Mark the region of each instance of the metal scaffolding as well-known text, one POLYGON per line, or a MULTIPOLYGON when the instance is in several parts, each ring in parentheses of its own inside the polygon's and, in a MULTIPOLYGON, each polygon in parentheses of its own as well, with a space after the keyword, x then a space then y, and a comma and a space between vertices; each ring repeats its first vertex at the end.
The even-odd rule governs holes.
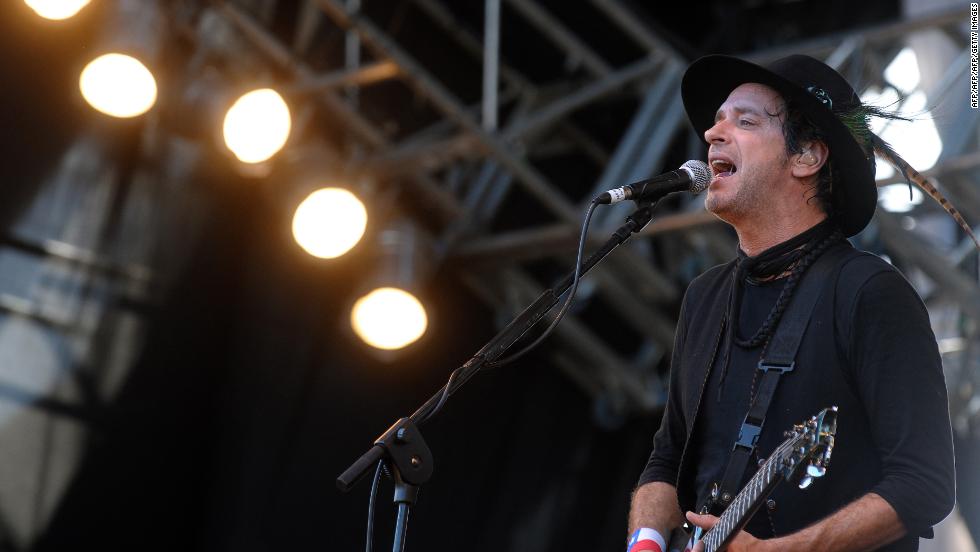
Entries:
MULTIPOLYGON (((471 104, 448 85, 456 68, 427 63, 371 15, 339 0, 310 0, 297 23, 309 44, 315 31, 355 36, 372 63, 362 68, 346 66, 319 73, 309 68, 310 61, 273 33, 261 15, 271 13, 270 2, 218 2, 216 9, 260 54, 303 86, 329 82, 316 88, 319 106, 345 125, 344 143, 336 145, 340 157, 344 151, 364 151, 362 168, 420 194, 439 219, 439 258, 457 268, 461 278, 505 319, 551 282, 533 275, 528 266, 550 261, 569 268, 584 204, 592 194, 663 170, 672 143, 685 141, 689 158, 703 155, 701 141, 690 131, 680 103, 679 79, 688 61, 619 1, 593 0, 593 7, 630 40, 641 54, 619 65, 604 58, 601 45, 592 44, 543 5, 530 0, 507 0, 505 15, 521 18, 565 58, 564 77, 544 84, 515 68, 496 41, 508 41, 496 1, 488 1, 483 37, 464 23, 448 5, 437 0, 417 0, 409 4, 444 34, 440 40, 457 46, 484 79, 480 103, 471 104), (380 122, 371 120, 363 92, 356 103, 336 85, 367 87, 385 77, 399 81, 405 106, 423 99, 434 117, 422 128, 398 137, 384 131, 380 122), (599 174, 588 193, 575 195, 539 167, 535 157, 558 152, 593 161, 599 174), (635 105, 631 119, 612 147, 590 136, 575 114, 626 98, 635 105), (515 229, 493 230, 508 215, 502 208, 506 197, 520 195, 541 208, 541 220, 515 229), (382 77, 361 82, 352 77, 377 66, 387 68, 382 77)), ((663 397, 658 363, 671 346, 677 301, 692 272, 723 260, 733 252, 733 239, 702 206, 699 198, 689 198, 662 210, 638 242, 617 252, 581 292, 580 303, 601 302, 640 343, 629 351, 609 343, 606 333, 575 313, 558 328, 561 347, 551 347, 551 355, 584 389, 625 411, 657 409, 663 397)), ((959 9, 748 55, 759 62, 795 51, 824 58, 863 89, 888 86, 881 72, 911 36, 939 32, 960 50, 930 97, 949 97, 959 124, 943 129, 943 158, 929 173, 973 221, 980 218, 976 184, 968 169, 976 165, 976 113, 954 96, 967 90, 963 65, 969 47, 962 29, 965 11, 959 9)), ((898 215, 881 212, 867 234, 879 236, 880 251, 923 273, 938 286, 929 303, 958 305, 964 316, 980 321, 980 289, 964 258, 965 246, 940 252, 902 224, 898 215)), ((608 208, 595 214, 593 238, 618 224, 629 211, 608 208)))
MULTIPOLYGON (((357 0, 304 0, 286 25, 275 17, 278 0, 181 0, 168 5, 174 34, 194 45, 194 53, 181 69, 192 78, 214 59, 229 67, 245 64, 274 76, 306 126, 329 120, 332 126, 300 146, 400 197, 415 198, 404 212, 434 234, 434 262, 443 264, 506 323, 571 267, 584 207, 596 193, 666 170, 675 157, 702 158, 704 145, 688 126, 678 88, 688 60, 621 0, 590 0, 591 9, 628 42, 614 54, 537 0, 485 0, 482 29, 466 22, 458 6, 446 0, 416 0, 400 3, 441 47, 453 49, 453 64, 419 46, 419 40, 357 0), (521 47, 545 50, 563 61, 546 77, 528 73, 509 47, 507 23, 517 21, 536 31, 537 40, 521 47), (588 166, 589 180, 584 186, 564 181, 547 161, 576 159, 588 166), (628 111, 612 135, 601 135, 587 114, 628 111), (513 205, 531 204, 533 213, 514 216, 513 205), (480 87, 469 86, 462 74, 482 79, 480 87)), ((136 184, 129 187, 102 172, 51 183, 36 199, 45 204, 5 238, 2 261, 21 267, 24 288, 0 292, 0 314, 35 324, 68 343, 71 386, 41 401, 0 384, 3 399, 91 423, 120 376, 95 369, 87 354, 137 322, 113 316, 107 305, 145 303, 168 280, 147 267, 179 264, 179 253, 168 252, 150 226, 183 225, 149 218, 187 212, 190 201, 167 210, 149 208, 147 202, 163 201, 189 163, 185 139, 172 137, 165 121, 142 136, 145 161, 161 169, 152 176, 127 175, 136 184), (173 259, 168 263, 133 261, 124 249, 158 248, 173 259), (144 242, 125 245, 118 235, 128 226, 140 226, 144 242), (99 184, 80 191, 70 185, 79 181, 99 184), (111 216, 117 225, 112 236, 104 228, 111 216), (74 200, 90 198, 91 209, 74 200)), ((583 283, 577 303, 543 352, 602 407, 603 418, 613 425, 629 414, 663 408, 666 365, 683 290, 694 275, 734 255, 734 236, 703 208, 702 198, 684 197, 661 206, 655 219, 628 245, 619 249, 583 283)), ((827 60, 862 91, 890 87, 883 70, 915 37, 945 42, 949 59, 935 59, 941 77, 926 84, 932 105, 943 105, 942 156, 926 173, 971 221, 980 221, 978 130, 980 111, 969 108, 969 61, 968 10, 964 7, 745 55, 760 63, 790 53, 805 53, 827 60)), ((977 255, 969 239, 948 224, 921 225, 938 212, 928 203, 904 215, 879 210, 869 229, 856 238, 860 245, 893 259, 918 287, 934 317, 947 370, 954 424, 980 435, 980 295, 977 255)), ((629 213, 628 205, 596 212, 590 237, 594 246, 629 213)), ((71 151, 61 169, 97 171, 100 152, 71 151)), ((8 525, 6 512, 0 519, 0 542, 8 525)), ((129 350, 116 353, 122 364, 133 355, 129 350)), ((28 542, 30 535, 15 535, 10 542, 28 542)))

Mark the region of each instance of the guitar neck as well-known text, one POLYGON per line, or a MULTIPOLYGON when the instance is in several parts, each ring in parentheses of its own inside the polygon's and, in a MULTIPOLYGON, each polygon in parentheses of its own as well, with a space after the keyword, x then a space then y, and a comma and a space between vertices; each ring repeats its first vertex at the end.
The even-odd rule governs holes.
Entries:
POLYGON ((783 478, 780 467, 792 450, 793 443, 788 440, 779 447, 755 474, 721 515, 718 522, 712 529, 705 533, 702 539, 705 545, 705 552, 715 552, 721 549, 732 539, 735 534, 743 528, 765 499, 769 496, 776 486, 783 478))

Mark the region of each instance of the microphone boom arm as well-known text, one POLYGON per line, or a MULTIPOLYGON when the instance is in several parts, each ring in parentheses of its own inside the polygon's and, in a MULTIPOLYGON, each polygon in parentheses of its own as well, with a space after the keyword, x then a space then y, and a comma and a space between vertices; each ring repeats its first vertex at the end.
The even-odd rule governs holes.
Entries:
MULTIPOLYGON (((574 270, 552 288, 547 289, 532 303, 459 368, 459 373, 449 383, 448 395, 450 396, 486 365, 494 361, 516 342, 558 302, 562 294, 572 285, 574 270)), ((641 230, 652 219, 652 211, 656 201, 641 204, 598 250, 584 260, 581 272, 583 276, 617 247, 628 240, 631 235, 641 230)), ((336 484, 343 493, 349 491, 385 453, 382 435, 375 444, 337 478, 336 484)), ((417 424, 424 420, 427 413, 439 403, 443 393, 441 388, 408 418, 417 424)))
MULTIPOLYGON (((409 510, 416 501, 421 484, 431 478, 434 461, 418 427, 436 413, 444 402, 479 371, 496 360, 557 304, 561 296, 572 286, 575 269, 555 286, 546 290, 464 364, 452 372, 448 382, 409 417, 400 419, 376 440, 374 444, 336 479, 337 487, 344 492, 349 491, 380 460, 386 460, 395 481, 395 500, 397 511, 393 551, 398 552, 404 550, 409 510)), ((638 207, 601 247, 582 263, 580 278, 616 248, 645 227, 652 217, 652 211, 657 199, 637 203, 638 207)))

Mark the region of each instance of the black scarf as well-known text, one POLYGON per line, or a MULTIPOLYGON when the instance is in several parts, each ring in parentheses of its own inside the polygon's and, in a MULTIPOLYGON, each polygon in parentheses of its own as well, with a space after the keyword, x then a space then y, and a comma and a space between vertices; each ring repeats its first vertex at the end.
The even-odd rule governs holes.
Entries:
POLYGON ((807 230, 788 240, 774 246, 753 257, 749 257, 739 246, 737 254, 738 271, 742 272, 742 278, 747 277, 758 281, 780 276, 789 270, 818 244, 833 235, 839 229, 836 223, 832 218, 827 218, 807 230))
POLYGON ((723 389, 733 343, 746 348, 754 348, 767 344, 791 298, 797 282, 810 264, 831 245, 843 239, 843 235, 834 219, 828 218, 798 235, 774 246, 753 257, 749 257, 739 247, 731 284, 727 312, 721 322, 728 325, 723 354, 721 378, 718 393, 719 400, 723 389), (761 281, 778 278, 787 272, 780 295, 765 322, 746 340, 739 339, 737 328, 744 281, 761 281))

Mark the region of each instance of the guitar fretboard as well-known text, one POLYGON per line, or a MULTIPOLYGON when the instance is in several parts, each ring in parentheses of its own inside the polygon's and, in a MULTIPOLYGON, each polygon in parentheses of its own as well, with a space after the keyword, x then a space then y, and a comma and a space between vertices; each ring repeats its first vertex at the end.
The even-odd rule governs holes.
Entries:
POLYGON ((710 530, 704 534, 702 540, 705 545, 705 552, 715 552, 728 541, 733 532, 740 529, 747 520, 747 516, 754 512, 761 500, 768 496, 772 490, 782 477, 780 471, 800 439, 790 439, 782 443, 750 480, 721 516, 718 523, 710 530))

